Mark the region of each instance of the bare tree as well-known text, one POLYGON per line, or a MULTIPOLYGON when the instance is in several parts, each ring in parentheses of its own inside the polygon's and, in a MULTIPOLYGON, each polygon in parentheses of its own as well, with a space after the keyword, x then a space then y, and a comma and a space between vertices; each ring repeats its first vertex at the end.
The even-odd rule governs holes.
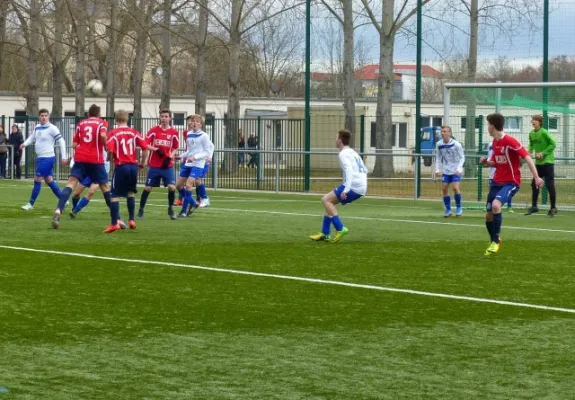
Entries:
MULTIPOLYGON (((321 1, 326 8, 343 27, 343 35, 344 39, 343 52, 343 91, 345 119, 345 128, 355 134, 355 91, 354 68, 355 42, 354 35, 353 2, 349 0, 338 0, 336 7, 332 7, 326 0, 321 1), (341 15, 337 9, 341 10, 341 15)), ((354 144, 355 135, 352 135, 352 147, 354 144)))
MULTIPOLYGON (((401 0, 397 12, 395 12, 395 0, 384 1, 381 10, 381 21, 377 18, 374 12, 374 5, 367 0, 361 1, 370 20, 378 32, 380 39, 380 72, 378 80, 378 89, 376 119, 376 148, 390 153, 392 146, 392 121, 391 117, 393 80, 393 61, 395 36, 402 27, 416 12, 416 7, 407 12, 409 0, 401 0)), ((390 177, 394 174, 393 157, 385 155, 377 158, 373 174, 380 177, 390 177)), ((427 4, 431 0, 423 0, 423 5, 427 4)))
POLYGON ((154 11, 154 0, 134 0, 133 5, 135 7, 134 12, 136 37, 135 46, 135 56, 132 74, 133 74, 134 118, 138 121, 142 116, 142 96, 143 82, 148 52, 149 33, 152 26, 152 18, 154 11))
MULTIPOLYGON (((6 30, 6 26, 8 10, 10 2, 9 0, 0 0, 0 55, 5 55, 4 50, 7 39, 6 30)), ((0 68, 0 84, 2 81, 2 74, 4 68, 0 68)))
POLYGON ((195 114, 204 115, 206 112, 206 103, 207 99, 206 92, 206 86, 207 86, 205 69, 206 59, 209 14, 208 9, 209 5, 207 0, 197 0, 199 5, 199 15, 197 39, 196 78, 195 114))
POLYGON ((162 53, 161 60, 162 60, 161 79, 162 84, 161 87, 160 106, 160 110, 170 108, 170 92, 171 70, 171 61, 172 57, 171 52, 171 39, 172 33, 170 28, 172 13, 172 0, 164 0, 163 11, 162 53))

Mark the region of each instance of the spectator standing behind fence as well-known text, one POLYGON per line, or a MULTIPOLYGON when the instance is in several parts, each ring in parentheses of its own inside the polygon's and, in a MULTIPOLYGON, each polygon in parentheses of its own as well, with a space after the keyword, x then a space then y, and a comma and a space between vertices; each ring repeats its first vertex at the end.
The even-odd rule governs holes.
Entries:
POLYGON ((6 177, 6 164, 8 152, 8 142, 4 129, 3 125, 0 125, 0 179, 5 179, 6 177))
MULTIPOLYGON (((241 150, 245 150, 246 146, 244 135, 242 129, 239 129, 238 134, 238 149, 241 151, 241 150)), ((240 167, 243 167, 245 162, 245 153, 243 152, 239 152, 241 153, 238 153, 238 163, 240 167)))
MULTIPOLYGON (((254 133, 251 133, 249 139, 248 137, 247 145, 248 143, 248 148, 252 150, 257 150, 258 146, 258 139, 255 135, 254 133)), ((250 155, 250 159, 248 165, 248 167, 255 168, 258 163, 259 154, 256 152, 252 152, 254 153, 249 153, 250 155)))
POLYGON ((24 141, 23 136, 17 125, 13 123, 11 130, 8 141, 12 148, 10 150, 14 152, 13 157, 14 178, 21 179, 21 163, 22 151, 20 148, 24 141))
MULTIPOLYGON (((556 193, 554 181, 554 151, 556 147, 556 142, 554 138, 546 129, 542 127, 543 119, 542 115, 533 115, 531 121, 533 129, 529 134, 529 145, 528 150, 532 155, 534 152, 535 165, 539 176, 544 179, 546 187, 549 193, 550 201, 550 209, 547 215, 552 216, 557 215, 556 200, 556 193)), ((531 185, 532 187, 532 205, 528 210, 525 215, 530 215, 539 211, 537 205, 539 193, 539 189, 533 180, 531 185)))

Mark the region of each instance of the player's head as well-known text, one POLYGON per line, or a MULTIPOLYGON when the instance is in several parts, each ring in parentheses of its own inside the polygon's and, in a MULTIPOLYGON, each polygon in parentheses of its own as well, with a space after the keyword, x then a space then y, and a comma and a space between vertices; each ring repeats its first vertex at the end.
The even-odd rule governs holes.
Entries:
POLYGON ((541 128, 543 124, 543 119, 542 115, 537 114, 539 115, 534 115, 532 116, 531 123, 534 129, 537 130, 541 128))
POLYGON ((336 142, 337 147, 340 148, 345 146, 349 146, 349 145, 351 141, 351 134, 348 130, 344 129, 338 132, 338 136, 336 142))
POLYGON ((187 129, 190 130, 192 129, 192 119, 193 115, 191 115, 187 117, 186 120, 187 129))
POLYGON ((450 126, 443 125, 445 126, 441 126, 441 134, 442 138, 445 143, 448 143, 450 139, 452 136, 452 131, 450 126))
POLYGON ((91 105, 88 111, 88 117, 100 117, 101 109, 99 105, 94 104, 92 105, 91 105))
POLYGON ((39 118, 40 124, 44 124, 48 122, 49 118, 49 114, 50 115, 48 110, 43 108, 39 110, 39 118))
POLYGON ((160 122, 163 127, 165 127, 169 126, 171 120, 172 114, 170 110, 168 109, 164 109, 160 110, 160 122))
POLYGON ((115 121, 119 124, 127 124, 129 118, 129 114, 127 110, 122 109, 115 111, 115 121))
POLYGON ((487 115, 488 129, 489 132, 493 137, 493 133, 496 131, 500 132, 503 131, 505 119, 503 115, 499 113, 494 113, 487 115))
POLYGON ((191 118, 191 124, 192 130, 197 131, 201 129, 204 123, 204 120, 202 116, 200 115, 192 115, 191 118))

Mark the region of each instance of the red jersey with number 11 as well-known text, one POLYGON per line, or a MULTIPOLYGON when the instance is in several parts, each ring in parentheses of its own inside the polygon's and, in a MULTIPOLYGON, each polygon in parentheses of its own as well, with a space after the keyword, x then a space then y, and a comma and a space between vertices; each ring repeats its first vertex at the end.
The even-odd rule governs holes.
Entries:
POLYGON ((148 144, 141 136, 139 132, 135 129, 130 127, 120 127, 111 131, 108 136, 108 150, 114 153, 114 165, 117 166, 123 164, 138 164, 137 155, 137 147, 139 147, 143 150, 145 150, 148 144))
POLYGON ((514 183, 519 187, 521 183, 521 159, 527 157, 529 154, 527 150, 514 138, 504 133, 500 140, 494 139, 492 143, 492 153, 489 159, 491 161, 495 161, 496 170, 493 179, 495 183, 499 184, 514 183))
POLYGON ((94 164, 104 164, 105 158, 105 153, 103 149, 107 143, 101 141, 100 135, 107 133, 107 124, 102 119, 95 117, 90 117, 90 118, 80 121, 77 126, 73 141, 77 145, 74 152, 74 158, 75 162, 82 162, 94 164))

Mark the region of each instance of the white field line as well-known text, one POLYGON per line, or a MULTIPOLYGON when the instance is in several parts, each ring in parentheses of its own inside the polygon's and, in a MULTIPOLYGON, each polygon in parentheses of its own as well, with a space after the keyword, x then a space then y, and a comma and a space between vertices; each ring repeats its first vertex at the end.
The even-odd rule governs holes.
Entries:
MULTIPOLYGON (((422 224, 448 226, 467 227, 475 227, 485 229, 485 224, 468 224, 447 222, 397 219, 373 217, 349 216, 344 216, 345 219, 370 221, 375 222, 392 222, 403 223, 422 224)), ((217 212, 221 211, 226 212, 234 212, 245 213, 262 214, 279 215, 301 217, 308 217, 319 218, 323 215, 320 213, 316 214, 274 211, 264 210, 256 210, 216 207, 218 206, 210 206, 208 212, 217 212)), ((574 234, 575 230, 552 229, 547 228, 522 227, 505 225, 504 229, 543 232, 548 232, 574 234)), ((166 205, 147 203, 145 207, 166 207, 166 205)), ((104 200, 92 200, 91 203, 104 203, 104 200)), ((200 212, 204 213, 207 208, 204 208, 200 212)), ((120 210, 125 212, 125 209, 120 210)))
POLYGON ((295 281, 318 284, 339 286, 385 292, 389 292, 431 297, 480 303, 485 303, 524 308, 575 314, 575 309, 566 308, 524 303, 501 300, 454 295, 439 293, 396 288, 364 284, 360 284, 341 281, 327 280, 294 276, 263 273, 230 269, 201 266, 150 260, 129 259, 116 257, 98 256, 89 254, 48 250, 4 245, 0 245, 1 249, 48 254, 63 256, 77 257, 137 264, 157 265, 200 270, 233 274, 295 281))

